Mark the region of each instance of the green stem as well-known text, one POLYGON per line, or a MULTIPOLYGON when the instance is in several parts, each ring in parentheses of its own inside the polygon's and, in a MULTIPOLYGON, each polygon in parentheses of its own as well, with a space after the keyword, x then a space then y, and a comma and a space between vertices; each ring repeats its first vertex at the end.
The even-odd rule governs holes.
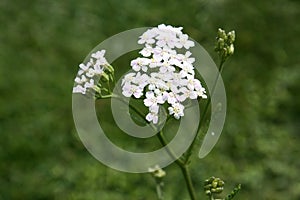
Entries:
MULTIPOLYGON (((129 105, 129 106, 135 113, 139 115, 144 122, 148 124, 149 123, 145 118, 144 113, 134 106, 130 104, 129 105)), ((125 102, 123 98, 115 94, 112 94, 111 97, 116 98, 120 100, 126 104, 127 104, 126 100, 125 102)), ((151 127, 155 130, 154 126, 150 124, 151 127)))
POLYGON ((166 139, 165 138, 163 134, 163 133, 162 129, 157 135, 158 138, 163 147, 165 147, 168 153, 172 158, 173 159, 174 159, 176 164, 181 167, 182 165, 183 167, 184 163, 182 159, 181 158, 177 158, 177 157, 170 147, 168 146, 167 145, 166 139))
POLYGON ((109 94, 113 93, 111 92, 111 88, 110 81, 109 79, 107 83, 108 89, 109 94))
POLYGON ((159 140, 164 147, 166 147, 166 149, 169 154, 175 161, 175 162, 180 168, 184 177, 187 187, 191 200, 196 200, 195 190, 194 189, 191 178, 190 173, 188 167, 188 165, 184 163, 182 159, 181 158, 177 158, 173 151, 168 147, 162 131, 160 131, 157 135, 159 139, 159 140))
POLYGON ((181 166, 181 170, 185 180, 189 193, 191 200, 196 200, 195 190, 194 189, 190 174, 188 167, 188 165, 184 164, 186 165, 181 166))
POLYGON ((160 181, 156 180, 156 189, 158 200, 163 200, 164 198, 163 197, 162 184, 163 183, 159 180, 160 181))
MULTIPOLYGON (((166 149, 168 153, 175 161, 175 162, 180 168, 183 174, 188 190, 191 200, 196 200, 196 197, 193 185, 191 179, 190 173, 189 172, 188 165, 184 163, 184 162, 180 157, 179 159, 168 145, 167 147, 167 142, 163 134, 163 133, 162 129, 158 134, 156 134, 160 142, 166 149)), ((132 105, 129 105, 132 110, 136 113, 147 123, 149 123, 144 119, 144 115, 142 112, 132 105)), ((107 98, 112 97, 114 97, 124 101, 123 99, 116 95, 108 95, 107 98)), ((162 188, 156 188, 160 190, 162 188)), ((125 103, 127 103, 126 101, 125 103)))
POLYGON ((241 184, 238 184, 233 190, 224 200, 229 200, 233 199, 236 194, 241 190, 241 184))
POLYGON ((208 99, 203 111, 202 117, 201 118, 197 129, 195 138, 192 143, 187 152, 185 159, 185 163, 189 163, 190 157, 194 148, 198 137, 200 133, 200 130, 203 125, 204 121, 205 121, 208 109, 210 106, 211 102, 211 98, 213 95, 219 78, 221 74, 223 69, 223 65, 225 61, 226 60, 222 59, 221 60, 219 67, 219 72, 214 82, 210 96, 208 99))

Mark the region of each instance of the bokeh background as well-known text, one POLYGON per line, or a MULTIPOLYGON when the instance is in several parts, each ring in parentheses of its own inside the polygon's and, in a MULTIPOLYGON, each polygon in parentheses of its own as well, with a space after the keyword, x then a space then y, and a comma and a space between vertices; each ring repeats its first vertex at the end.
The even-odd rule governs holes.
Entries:
MULTIPOLYGON (((227 92, 228 108, 226 123, 221 138, 210 155, 201 160, 195 156, 192 161, 191 168, 198 196, 204 199, 203 180, 213 175, 223 178, 226 183, 225 191, 229 192, 236 184, 241 183, 243 188, 236 199, 260 199, 265 200, 300 199, 300 146, 299 122, 300 106, 299 90, 300 86, 300 24, 300 3, 296 0, 242 0, 193 0, 187 1, 161 0, 112 0, 106 1, 52 0, 0 0, 0 7, 0 178, 0 200, 21 199, 52 199, 151 200, 156 199, 155 182, 149 174, 128 174, 109 169, 91 156, 84 147, 77 135, 72 117, 71 103, 73 80, 80 64, 93 47, 108 37, 128 29, 146 26, 155 26, 162 23, 185 27, 183 31, 201 43, 218 63, 217 57, 213 50, 217 27, 221 27, 228 31, 234 29, 237 34, 235 55, 228 60, 223 73, 223 77, 227 92)), ((176 166, 168 166, 164 190, 166 200, 189 199, 181 174, 176 166)), ((129 138, 115 135, 114 140, 125 146, 132 143, 129 138)), ((118 63, 121 68, 128 67, 128 61, 121 59, 118 63)), ((107 127, 114 126, 107 123, 107 127)))

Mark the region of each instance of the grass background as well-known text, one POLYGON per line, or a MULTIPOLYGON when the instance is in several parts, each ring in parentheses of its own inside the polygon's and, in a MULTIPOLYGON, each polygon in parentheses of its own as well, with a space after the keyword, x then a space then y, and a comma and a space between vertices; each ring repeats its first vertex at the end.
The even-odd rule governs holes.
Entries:
MULTIPOLYGON (((235 199, 264 199, 269 200, 300 199, 299 156, 300 150, 299 146, 300 138, 299 129, 300 99, 299 94, 300 76, 299 37, 300 2, 295 0, 275 0, 271 1, 249 0, 194 0, 188 1, 160 0, 123 1, 117 0, 103 1, 89 0, 85 1, 73 0, 58 1, 42 0, 1 0, 0 5, 0 143, 0 199, 92 199, 111 200, 128 199, 149 200, 156 199, 154 181, 149 174, 132 174, 122 173, 108 168, 97 161, 88 153, 77 136, 72 117, 71 100, 73 81, 78 69, 78 65, 95 46, 108 37, 128 29, 146 26, 155 26, 162 23, 183 26, 186 33, 203 45, 217 62, 217 58, 213 48, 217 28, 222 27, 228 31, 234 29, 237 34, 235 54, 226 64, 223 76, 228 98, 228 109, 226 123, 221 138, 211 153, 204 159, 200 160, 195 157, 192 161, 191 169, 198 196, 204 199, 202 188, 204 179, 212 175, 220 177, 226 181, 226 192, 239 182, 244 187, 235 199)), ((168 166, 165 181, 165 199, 189 199, 182 177, 176 166, 168 166)), ((115 140, 125 145, 133 143, 128 140, 119 141, 116 135, 115 140)), ((119 61, 120 65, 129 66, 125 59, 119 61)))

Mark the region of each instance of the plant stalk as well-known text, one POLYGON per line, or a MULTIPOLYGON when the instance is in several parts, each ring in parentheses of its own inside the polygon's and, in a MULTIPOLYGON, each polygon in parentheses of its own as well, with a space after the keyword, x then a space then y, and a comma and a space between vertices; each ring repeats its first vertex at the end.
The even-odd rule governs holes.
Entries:
POLYGON ((203 125, 206 118, 207 113, 208 109, 210 106, 211 102, 211 98, 213 95, 219 78, 221 74, 223 69, 223 65, 225 61, 226 60, 222 59, 219 66, 219 72, 214 82, 210 96, 208 99, 203 111, 202 118, 200 120, 199 125, 197 129, 195 138, 187 151, 187 153, 185 159, 185 163, 189 163, 190 157, 195 146, 197 139, 200 133, 200 130, 203 125))
POLYGON ((196 196, 195 192, 191 178, 190 173, 188 167, 188 165, 184 164, 186 165, 181 166, 181 170, 185 180, 188 190, 191 200, 196 200, 196 196))
MULTIPOLYGON (((191 200, 196 200, 195 190, 194 189, 190 174, 188 167, 188 164, 184 163, 184 161, 179 157, 178 159, 177 157, 173 151, 167 146, 167 142, 165 138, 164 137, 162 129, 158 134, 157 132, 157 136, 160 142, 166 149, 168 153, 175 161, 175 162, 180 168, 184 177, 186 184, 191 200)), ((129 105, 131 109, 133 109, 135 113, 136 113, 143 119, 147 122, 144 118, 144 116, 142 112, 132 105, 129 105)), ((161 188, 159 187, 160 188, 156 188, 158 193, 159 194, 161 193, 161 188)), ((163 196, 159 195, 159 198, 163 198, 161 197, 163 196)), ((112 97, 117 97, 118 99, 118 96, 114 96, 112 97)), ((122 100, 121 97, 120 99, 122 100)))

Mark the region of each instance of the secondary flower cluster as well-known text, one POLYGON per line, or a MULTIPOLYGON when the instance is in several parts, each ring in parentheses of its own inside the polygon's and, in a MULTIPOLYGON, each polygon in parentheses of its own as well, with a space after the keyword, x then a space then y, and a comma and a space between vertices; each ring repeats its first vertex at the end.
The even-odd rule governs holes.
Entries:
POLYGON ((113 73, 113 69, 109 64, 105 58, 104 56, 105 52, 105 50, 101 50, 96 52, 92 54, 90 59, 86 64, 82 63, 79 66, 80 70, 79 70, 76 78, 75 79, 75 85, 73 88, 73 93, 77 93, 86 94, 88 90, 93 90, 99 93, 101 93, 101 84, 96 82, 101 76, 101 79, 105 81, 109 81, 109 73, 113 73))
POLYGON ((184 107, 183 102, 187 99, 197 99, 198 97, 207 98, 205 91, 199 80, 195 78, 194 66, 193 65, 195 58, 191 57, 192 53, 188 49, 194 46, 194 42, 188 39, 188 35, 182 33, 182 27, 174 27, 162 24, 157 27, 148 30, 139 37, 138 44, 144 44, 144 48, 139 53, 144 57, 139 57, 131 61, 132 72, 125 75, 122 81, 122 94, 127 97, 143 98, 145 95, 144 104, 149 109, 149 113, 145 116, 147 120, 156 124, 158 121, 159 106, 166 103, 169 105, 168 110, 170 115, 173 115, 177 120, 184 115, 184 107), (180 49, 182 53, 185 48, 185 54, 177 53, 180 49))

